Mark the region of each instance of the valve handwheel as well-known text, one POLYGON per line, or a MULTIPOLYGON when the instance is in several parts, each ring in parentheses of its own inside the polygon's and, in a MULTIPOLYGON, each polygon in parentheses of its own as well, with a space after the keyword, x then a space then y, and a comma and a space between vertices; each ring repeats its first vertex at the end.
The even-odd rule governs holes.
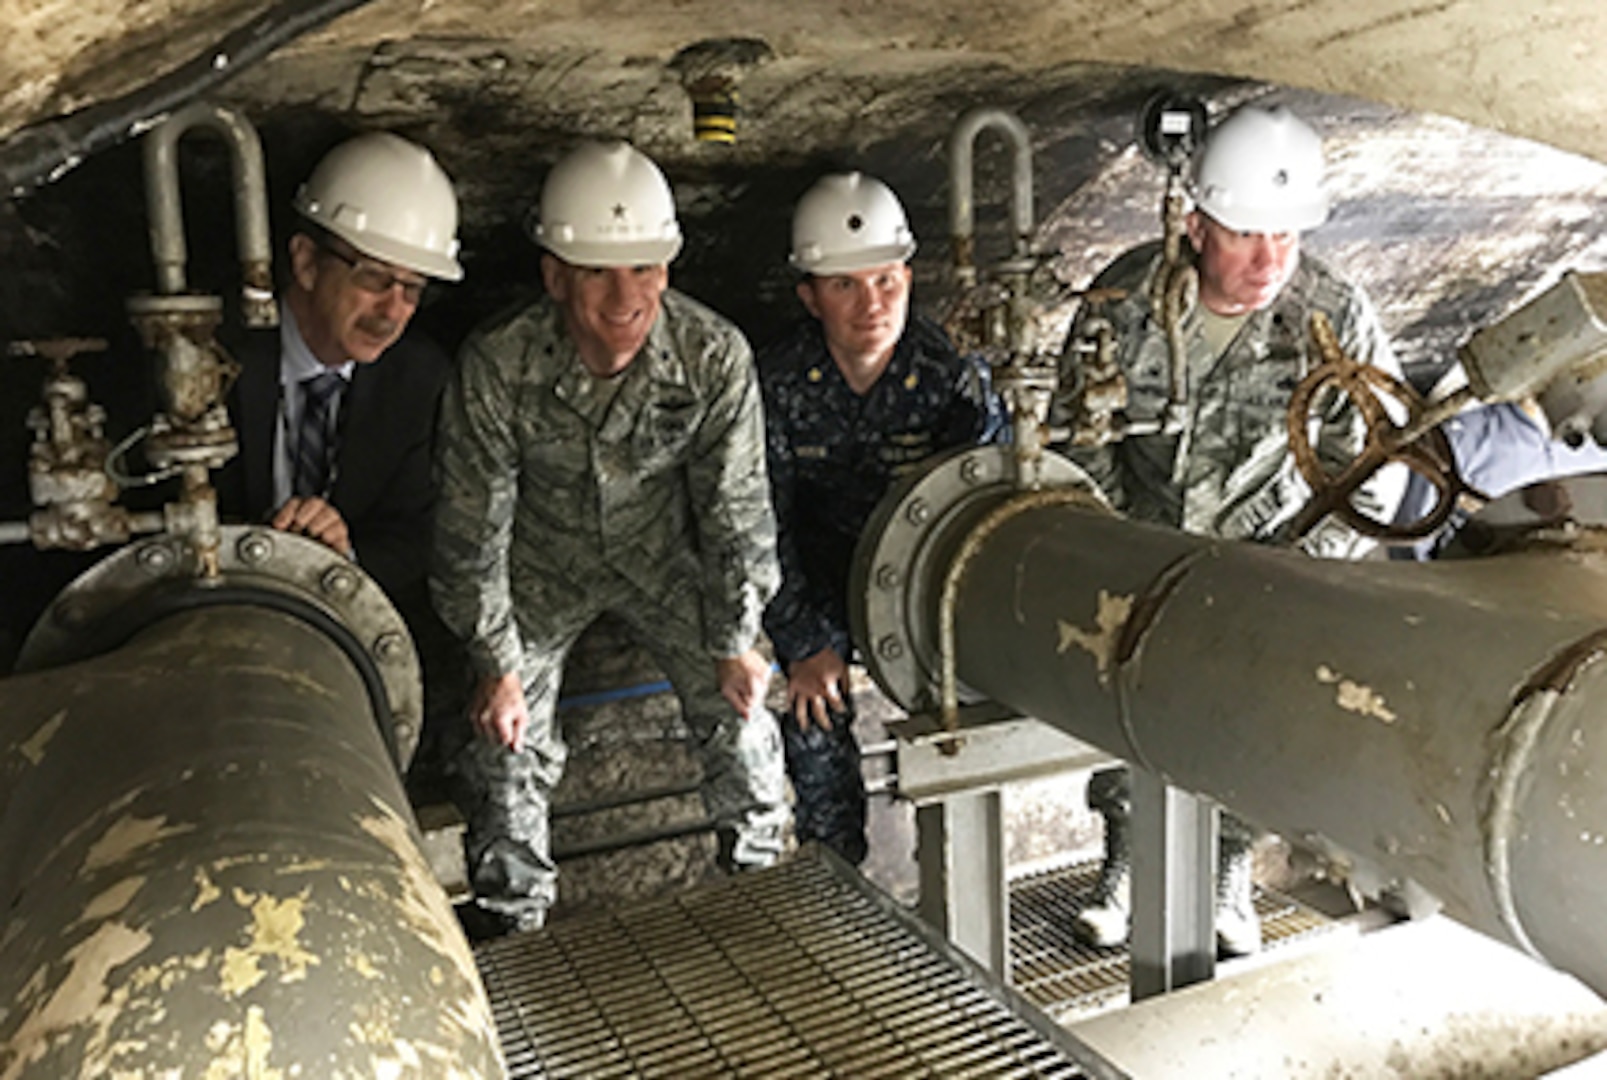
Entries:
POLYGON ((1448 439, 1437 425, 1409 438, 1428 407, 1425 400, 1411 385, 1374 365, 1358 363, 1342 351, 1329 318, 1319 312, 1311 316, 1310 333, 1323 362, 1303 379, 1291 396, 1287 413, 1289 443, 1297 469, 1313 491, 1310 499, 1285 530, 1287 540, 1300 539, 1330 513, 1358 532, 1377 539, 1404 541, 1419 539, 1437 531, 1451 515, 1461 494, 1472 491, 1460 477, 1448 439), (1399 462, 1431 483, 1437 495, 1431 508, 1415 521, 1400 523, 1379 520, 1354 505, 1352 495, 1385 464, 1399 462), (1310 435, 1309 422, 1338 403, 1339 397, 1351 401, 1367 423, 1366 440, 1360 452, 1337 473, 1320 459, 1310 435), (1384 404, 1386 397, 1405 410, 1406 422, 1399 425, 1384 404))

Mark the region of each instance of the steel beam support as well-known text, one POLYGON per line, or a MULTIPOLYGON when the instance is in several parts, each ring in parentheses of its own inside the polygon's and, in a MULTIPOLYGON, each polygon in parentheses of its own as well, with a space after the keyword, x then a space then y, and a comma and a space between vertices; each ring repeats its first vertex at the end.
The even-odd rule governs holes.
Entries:
POLYGON ((961 709, 959 735, 944 730, 940 721, 926 713, 887 723, 887 731, 893 736, 898 794, 918 805, 946 797, 1111 763, 1110 755, 1054 727, 1031 718, 1015 716, 991 704, 961 709))
POLYGON ((1009 979, 1009 900, 1005 867, 1002 798, 997 789, 976 793, 954 795, 917 809, 917 857, 920 870, 920 896, 918 911, 921 917, 1003 982, 1009 979))
POLYGON ((1130 980, 1132 1001, 1155 996, 1212 978, 1215 972, 1214 881, 1217 841, 1217 809, 1209 802, 1170 785, 1159 775, 1137 766, 1132 771, 1132 857, 1130 945, 1130 980))

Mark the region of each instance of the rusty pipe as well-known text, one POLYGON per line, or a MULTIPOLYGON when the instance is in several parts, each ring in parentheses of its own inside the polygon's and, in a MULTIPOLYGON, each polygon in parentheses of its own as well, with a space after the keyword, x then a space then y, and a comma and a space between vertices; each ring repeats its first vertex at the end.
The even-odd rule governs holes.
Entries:
POLYGON ((960 284, 967 287, 975 284, 977 274, 974 259, 974 182, 973 169, 975 141, 984 129, 993 128, 1006 137, 1012 148, 1011 216, 1013 240, 1012 257, 1021 260, 1029 255, 1034 220, 1031 136, 1025 124, 1012 113, 998 108, 981 107, 965 113, 954 128, 948 144, 950 189, 950 231, 953 242, 955 271, 960 284))
POLYGON ((314 626, 278 610, 242 603, 181 610, 148 626, 110 654, 0 682, 0 903, 8 914, 0 961, 0 1080, 87 1075, 498 1077, 504 1074, 489 1006, 449 903, 424 860, 408 803, 374 721, 368 693, 347 654, 314 626))
POLYGON ((273 299, 265 169, 260 139, 251 123, 237 111, 205 101, 195 101, 174 112, 166 121, 152 129, 143 141, 145 181, 151 241, 160 295, 185 294, 187 255, 176 148, 183 136, 196 127, 207 127, 222 137, 230 150, 238 251, 242 267, 242 314, 248 326, 261 327, 277 325, 277 310, 273 299))
MULTIPOLYGON (((1255 822, 1350 860, 1363 878, 1427 888, 1459 920, 1607 991, 1607 934, 1599 918, 1599 898, 1607 888, 1607 676, 1607 565, 1593 553, 1553 550, 1438 564, 1318 561, 1287 550, 1214 541, 1050 502, 989 523, 988 533, 968 548, 964 539, 987 514, 988 498, 938 506, 930 483, 903 490, 925 498, 925 532, 899 541, 911 554, 905 576, 855 568, 873 605, 856 596, 856 626, 909 624, 900 649, 868 648, 867 664, 885 687, 923 687, 910 672, 932 671, 943 584, 953 552, 967 551, 954 600, 955 664, 965 693, 983 695, 1149 768, 1180 787, 1210 796, 1255 822)), ((877 514, 859 552, 881 551, 875 531, 911 530, 910 516, 895 509, 877 514)), ((991 496, 999 505, 1015 496, 1002 488, 991 496)))

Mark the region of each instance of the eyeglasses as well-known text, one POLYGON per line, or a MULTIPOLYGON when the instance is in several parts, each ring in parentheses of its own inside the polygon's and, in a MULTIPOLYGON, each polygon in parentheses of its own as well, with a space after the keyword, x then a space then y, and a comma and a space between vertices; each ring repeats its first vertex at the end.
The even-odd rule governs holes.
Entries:
POLYGON ((321 249, 346 264, 351 270, 350 279, 359 289, 376 296, 388 294, 395 287, 401 287, 404 302, 417 307, 429 282, 404 278, 378 266, 348 254, 334 247, 320 244, 321 249))

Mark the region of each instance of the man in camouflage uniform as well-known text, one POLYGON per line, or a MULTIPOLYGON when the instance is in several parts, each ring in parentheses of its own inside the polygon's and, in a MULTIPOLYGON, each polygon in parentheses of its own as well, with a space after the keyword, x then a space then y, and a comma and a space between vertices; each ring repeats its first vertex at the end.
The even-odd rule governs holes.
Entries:
POLYGON ((669 187, 654 163, 626 143, 584 144, 556 165, 544 185, 536 234, 548 297, 478 329, 466 342, 443 404, 438 457, 441 485, 431 586, 440 615, 466 642, 480 679, 469 710, 474 732, 452 762, 468 826, 466 849, 481 933, 539 926, 556 894, 556 872, 549 855, 547 810, 566 755, 553 715, 564 659, 583 629, 605 610, 621 617, 669 676, 702 759, 704 801, 720 826, 723 862, 731 867, 764 867, 778 858, 787 815, 781 750, 774 720, 763 705, 770 664, 754 649, 763 606, 776 588, 775 534, 764 467, 762 413, 751 353, 740 333, 722 317, 667 287, 667 266, 682 242, 669 187))
POLYGON ((856 865, 866 857, 865 796, 846 664, 852 655, 847 613, 848 578, 855 542, 894 477, 936 451, 997 440, 1009 427, 983 361, 958 355, 940 327, 908 311, 914 238, 896 196, 879 180, 853 173, 824 176, 802 199, 794 212, 792 265, 806 275, 796 290, 810 317, 760 355, 759 367, 765 405, 769 470, 778 528, 782 586, 765 612, 765 627, 788 676, 788 712, 780 721, 795 797, 795 833, 800 841, 817 839, 856 865))
MULTIPOLYGON (((1133 517, 1225 539, 1271 541, 1311 494, 1295 467, 1287 439, 1286 408, 1298 382, 1320 362, 1309 336, 1310 317, 1318 311, 1329 317, 1345 354, 1399 376, 1400 369, 1366 294, 1300 250, 1299 233, 1327 218, 1320 137, 1285 109, 1249 106, 1238 111, 1213 130, 1194 165, 1194 208, 1187 218, 1188 240, 1199 282, 1198 301, 1181 318, 1187 369, 1187 410, 1181 434, 1134 436, 1095 451, 1072 452, 1118 509, 1133 517)), ((1170 359, 1167 331, 1151 300, 1151 284, 1163 269, 1162 244, 1157 241, 1124 253, 1096 278, 1092 289, 1111 298, 1081 311, 1068 342, 1085 337, 1095 318, 1107 319, 1114 333, 1116 357, 1129 389, 1128 416, 1149 419, 1161 417, 1168 399, 1170 359)), ((1129 774, 1122 768, 1100 771, 1090 781, 1087 803, 1106 820, 1106 857, 1097 886, 1073 927, 1081 938, 1100 947, 1127 939, 1129 774)), ((1258 951, 1261 935, 1251 902, 1250 828, 1230 814, 1221 817, 1217 897, 1218 949, 1229 955, 1258 951)), ((1318 456, 1333 467, 1350 460, 1362 446, 1366 426, 1349 402, 1325 410, 1316 441, 1318 456)), ((1371 544, 1330 518, 1299 542, 1310 554, 1339 558, 1361 555, 1371 544)), ((1386 521, 1388 497, 1380 483, 1357 493, 1356 504, 1386 521)), ((1075 385, 1067 369, 1061 386, 1075 385)))

